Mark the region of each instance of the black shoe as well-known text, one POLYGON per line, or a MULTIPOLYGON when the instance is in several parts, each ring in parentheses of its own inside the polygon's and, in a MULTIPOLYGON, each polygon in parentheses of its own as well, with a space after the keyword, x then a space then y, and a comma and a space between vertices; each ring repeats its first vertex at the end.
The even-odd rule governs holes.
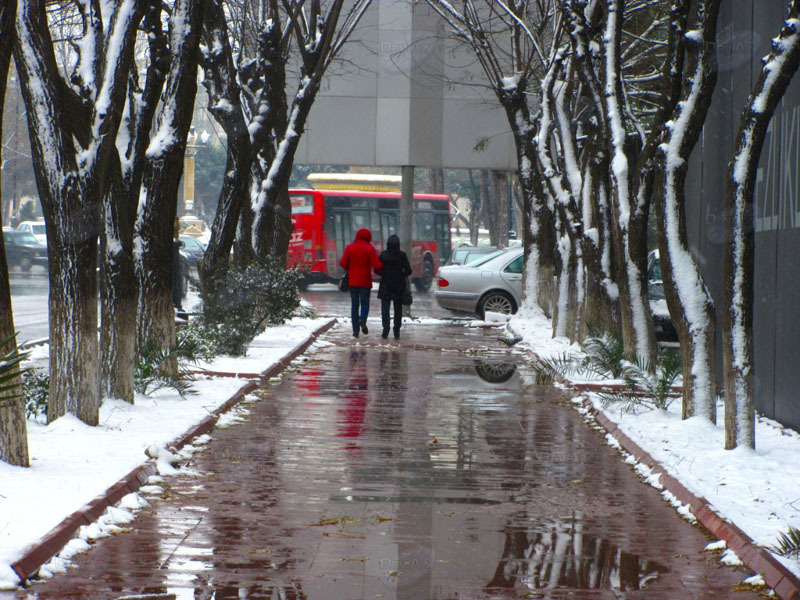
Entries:
POLYGON ((394 331, 394 339, 399 339, 400 337, 400 332, 398 331, 394 331))
POLYGON ((381 335, 381 336, 383 339, 387 339, 388 338, 389 330, 384 330, 381 335))
POLYGON ((361 332, 365 334, 365 335, 368 334, 368 330, 366 322, 366 320, 361 320, 360 323, 361 332))
POLYGON ((359 336, 359 332, 357 331, 353 333, 353 337, 356 338, 360 337, 359 336))

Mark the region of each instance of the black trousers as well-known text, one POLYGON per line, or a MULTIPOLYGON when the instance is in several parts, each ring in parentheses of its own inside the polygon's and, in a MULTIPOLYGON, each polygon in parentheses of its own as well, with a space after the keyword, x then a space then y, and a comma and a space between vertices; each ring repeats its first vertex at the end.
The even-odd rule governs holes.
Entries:
POLYGON ((394 304, 394 326, 393 331, 396 333, 400 331, 402 320, 402 314, 403 312, 401 300, 397 300, 381 299, 381 314, 383 331, 388 332, 390 327, 390 304, 394 304))

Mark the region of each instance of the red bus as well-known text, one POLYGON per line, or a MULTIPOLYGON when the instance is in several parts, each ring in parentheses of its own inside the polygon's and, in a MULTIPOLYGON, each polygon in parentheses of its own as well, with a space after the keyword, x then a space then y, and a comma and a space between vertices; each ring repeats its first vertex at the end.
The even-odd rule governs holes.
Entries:
MULTIPOLYGON (((357 230, 367 228, 372 232, 373 244, 380 254, 390 234, 398 233, 400 214, 400 194, 395 192, 375 192, 344 190, 289 189, 292 211, 293 231, 288 252, 288 264, 305 264, 309 268, 305 283, 337 282, 343 273, 339 263, 345 247, 353 241, 357 230)), ((425 291, 430 288, 432 279, 438 272, 439 264, 447 259, 451 249, 449 197, 443 194, 414 194, 412 253, 410 259, 412 270, 412 280, 418 290, 425 291)))

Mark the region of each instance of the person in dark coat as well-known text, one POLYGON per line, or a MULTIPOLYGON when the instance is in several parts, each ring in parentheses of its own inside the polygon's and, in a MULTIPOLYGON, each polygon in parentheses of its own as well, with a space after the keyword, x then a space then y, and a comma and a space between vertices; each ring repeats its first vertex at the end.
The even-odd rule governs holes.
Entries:
POLYGON ((383 329, 382 336, 385 340, 388 336, 390 323, 390 304, 394 304, 394 317, 393 330, 395 339, 399 338, 402 321, 402 297, 407 285, 407 277, 411 274, 412 270, 406 253, 400 250, 400 241, 397 235, 392 234, 387 241, 387 248, 381 253, 379 257, 383 267, 379 273, 381 277, 378 293, 378 297, 381 301, 381 312, 383 329))
POLYGON ((359 337, 359 328, 362 333, 367 334, 368 330, 366 322, 369 311, 370 292, 372 287, 372 271, 378 272, 382 266, 375 249, 371 243, 372 235, 368 229, 364 228, 357 231, 354 242, 347 246, 340 261, 340 265, 347 271, 349 290, 351 298, 351 314, 354 337, 359 337))

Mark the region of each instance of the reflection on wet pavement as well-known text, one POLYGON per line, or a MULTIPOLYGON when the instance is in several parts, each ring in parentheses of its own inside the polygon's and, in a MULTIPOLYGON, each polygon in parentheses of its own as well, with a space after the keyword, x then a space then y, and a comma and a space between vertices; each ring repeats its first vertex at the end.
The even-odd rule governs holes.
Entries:
POLYGON ((652 487, 645 486, 555 389, 535 386, 519 356, 498 342, 496 332, 446 325, 404 326, 401 342, 383 342, 375 335, 354 343, 346 323, 326 337, 331 342, 299 362, 247 404, 246 421, 213 432, 213 441, 193 458, 185 473, 165 480, 163 497, 152 496, 130 532, 99 541, 95 549, 75 559, 79 567, 19 594, 18 598, 116 598, 146 593, 156 598, 347 600, 351 599, 638 598, 657 599, 756 597, 731 590, 749 572, 719 567, 717 558, 702 551, 708 540, 703 532, 681 520, 652 487))

